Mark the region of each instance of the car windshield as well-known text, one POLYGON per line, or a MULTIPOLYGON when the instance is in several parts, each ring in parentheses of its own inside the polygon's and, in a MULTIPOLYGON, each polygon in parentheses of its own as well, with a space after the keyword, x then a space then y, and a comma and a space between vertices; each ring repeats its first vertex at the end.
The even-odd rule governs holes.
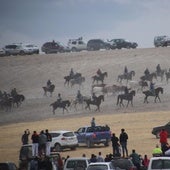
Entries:
POLYGON ((99 165, 90 165, 88 168, 88 170, 107 170, 108 169, 107 165, 102 164, 104 165, 101 164, 99 165))

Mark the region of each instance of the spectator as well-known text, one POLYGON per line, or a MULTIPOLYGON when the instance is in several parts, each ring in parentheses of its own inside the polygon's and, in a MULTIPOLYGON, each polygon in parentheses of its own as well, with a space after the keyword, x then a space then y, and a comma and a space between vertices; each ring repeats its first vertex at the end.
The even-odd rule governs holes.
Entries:
POLYGON ((32 156, 34 157, 38 157, 38 146, 39 140, 39 136, 36 131, 34 131, 31 138, 32 140, 32 156))
POLYGON ((97 162, 97 159, 95 154, 91 154, 90 162, 92 163, 97 162))
POLYGON ((103 156, 102 156, 101 152, 98 153, 97 162, 104 162, 103 156))
POLYGON ((131 159, 132 157, 132 161, 137 168, 137 170, 140 170, 140 162, 141 164, 140 160, 141 162, 139 154, 136 153, 135 149, 133 149, 131 154, 130 155, 131 159))
POLYGON ((86 154, 84 153, 83 152, 82 157, 86 157, 86 154))
POLYGON ((91 121, 91 127, 95 127, 96 125, 94 116, 91 121))
POLYGON ((168 134, 166 130, 164 129, 162 129, 159 135, 160 136, 160 140, 161 148, 164 155, 164 149, 163 148, 168 142, 167 143, 168 134))
POLYGON ((38 157, 36 157, 30 161, 30 170, 38 170, 39 169, 38 164, 38 157))
POLYGON ((46 150, 46 147, 47 137, 44 132, 43 130, 42 130, 39 135, 39 149, 40 155, 43 154, 45 154, 46 150))
POLYGON ((29 142, 29 137, 30 133, 29 129, 27 129, 24 131, 24 135, 23 133, 21 140, 23 145, 30 143, 29 142))
POLYGON ((50 145, 51 145, 52 137, 47 128, 45 131, 46 138, 47 136, 46 147, 46 156, 50 156, 51 151, 49 150, 51 150, 50 145))
POLYGON ((125 131, 125 129, 121 129, 121 132, 119 138, 120 144, 122 148, 122 153, 124 158, 125 156, 125 151, 126 153, 126 157, 128 157, 128 152, 127 145, 128 135, 125 131))
POLYGON ((144 155, 144 157, 142 161, 142 164, 146 170, 148 168, 149 162, 150 161, 147 156, 148 155, 144 155))
POLYGON ((119 151, 119 145, 120 147, 119 142, 118 136, 117 138, 115 134, 116 133, 113 133, 111 138, 113 151, 113 156, 120 156, 121 155, 119 151))
POLYGON ((158 146, 160 145, 156 144, 156 147, 153 149, 152 154, 153 157, 160 156, 162 155, 162 149, 158 146))
POLYGON ((111 161, 109 157, 109 154, 106 154, 106 157, 104 158, 104 162, 110 162, 111 161))

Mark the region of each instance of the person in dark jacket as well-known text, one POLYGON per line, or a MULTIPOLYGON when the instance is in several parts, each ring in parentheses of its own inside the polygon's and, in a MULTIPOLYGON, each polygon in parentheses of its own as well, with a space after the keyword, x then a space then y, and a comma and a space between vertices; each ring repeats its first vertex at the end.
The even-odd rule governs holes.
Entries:
POLYGON ((37 157, 38 155, 39 139, 39 136, 36 131, 34 131, 31 137, 32 141, 32 155, 33 157, 37 157))
POLYGON ((51 148, 50 147, 52 139, 52 137, 47 128, 45 131, 45 133, 47 138, 46 145, 46 156, 50 156, 51 150, 50 151, 51 148))
POLYGON ((24 131, 24 133, 21 138, 22 144, 25 145, 29 143, 29 137, 30 133, 29 129, 28 129, 24 131))
POLYGON ((113 133, 111 138, 113 150, 113 156, 120 156, 121 155, 119 151, 119 141, 118 137, 116 137, 115 133, 113 133))
POLYGON ((127 145, 128 135, 125 131, 125 129, 121 129, 121 132, 119 138, 120 144, 122 148, 122 153, 124 158, 125 156, 125 151, 126 153, 126 157, 128 157, 128 152, 127 145))

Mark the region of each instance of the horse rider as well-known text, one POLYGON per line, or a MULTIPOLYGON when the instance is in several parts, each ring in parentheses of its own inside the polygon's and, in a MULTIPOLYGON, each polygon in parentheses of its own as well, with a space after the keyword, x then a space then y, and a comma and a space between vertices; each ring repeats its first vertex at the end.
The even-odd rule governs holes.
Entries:
POLYGON ((124 90, 124 94, 129 94, 129 90, 131 89, 126 86, 124 90))
POLYGON ((82 97, 83 97, 81 93, 80 94, 80 90, 78 90, 77 93, 76 100, 77 98, 78 102, 82 102, 82 97))
POLYGON ((49 89, 52 84, 52 83, 49 79, 47 82, 47 88, 49 89))
POLYGON ((97 98, 97 97, 94 92, 92 95, 92 101, 95 102, 96 102, 97 98))
POLYGON ((155 95, 155 82, 154 84, 151 80, 150 83, 150 90, 153 95, 155 95))
POLYGON ((148 68, 146 68, 146 70, 144 72, 145 76, 147 77, 150 73, 148 68))
POLYGON ((57 98, 57 103, 61 103, 62 101, 61 94, 59 92, 57 98))
POLYGON ((69 74, 69 75, 72 79, 74 76, 74 72, 72 67, 69 74))
POLYGON ((17 94, 16 88, 15 88, 11 90, 11 96, 13 97, 17 96, 18 92, 17 94))
POLYGON ((100 77, 102 73, 100 69, 98 69, 97 72, 96 72, 99 77, 100 77))
POLYGON ((128 73, 127 65, 126 67, 125 65, 124 71, 124 75, 127 75, 128 73))
POLYGON ((156 71, 158 75, 161 71, 161 68, 159 63, 156 67, 156 71))

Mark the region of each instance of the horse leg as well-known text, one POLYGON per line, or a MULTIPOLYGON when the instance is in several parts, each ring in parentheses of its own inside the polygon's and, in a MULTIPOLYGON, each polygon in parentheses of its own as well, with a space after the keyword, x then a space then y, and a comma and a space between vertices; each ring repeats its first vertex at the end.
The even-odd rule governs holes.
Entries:
POLYGON ((126 108, 127 108, 129 104, 129 99, 126 106, 126 108))

